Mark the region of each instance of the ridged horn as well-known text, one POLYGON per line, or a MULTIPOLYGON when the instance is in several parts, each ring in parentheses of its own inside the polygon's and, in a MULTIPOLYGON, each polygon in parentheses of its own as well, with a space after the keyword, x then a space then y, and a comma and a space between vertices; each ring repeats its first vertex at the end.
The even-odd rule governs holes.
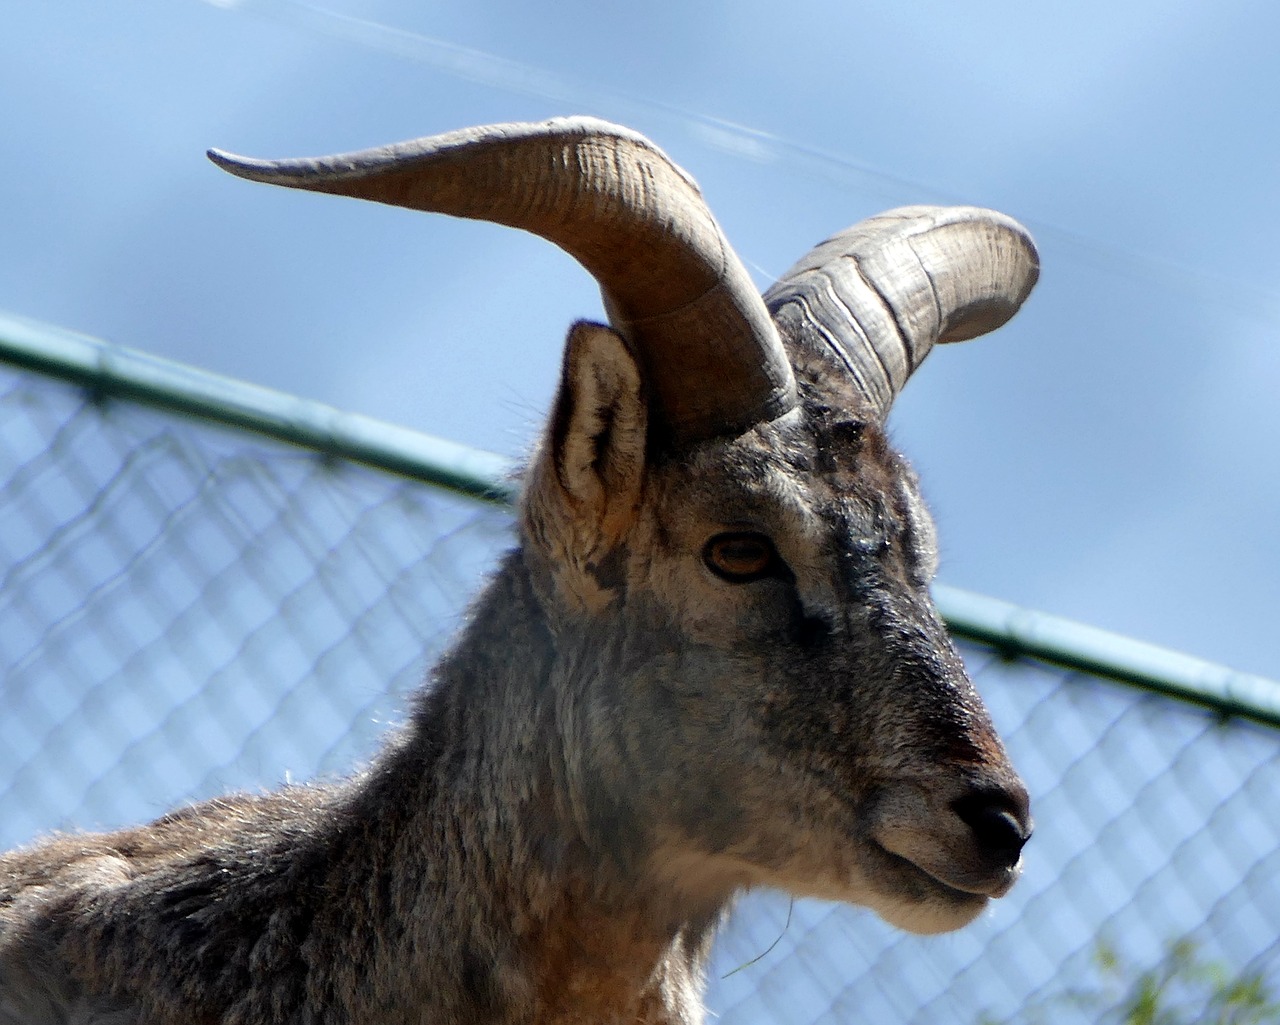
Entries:
POLYGON ((879 420, 884 419, 900 389, 936 343, 967 340, 1002 326, 1017 311, 1038 279, 1039 257, 1029 233, 1017 222, 994 211, 977 208, 912 206, 892 210, 861 222, 816 247, 765 293, 764 300, 787 342, 827 352, 847 369, 879 420))
POLYGON ((579 261, 599 283, 611 324, 628 340, 644 365, 657 423, 675 446, 737 433, 782 414, 795 404, 795 384, 787 356, 760 295, 711 214, 693 180, 644 136, 597 119, 581 117, 478 127, 374 149, 314 159, 259 161, 212 150, 209 158, 229 172, 256 181, 368 199, 397 206, 494 222, 527 230, 555 243, 579 261))

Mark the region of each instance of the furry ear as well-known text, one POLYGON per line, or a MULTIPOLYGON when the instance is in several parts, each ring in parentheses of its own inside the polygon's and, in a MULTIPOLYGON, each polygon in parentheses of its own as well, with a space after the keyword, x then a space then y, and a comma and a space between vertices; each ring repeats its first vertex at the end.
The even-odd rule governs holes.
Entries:
POLYGON ((629 526, 640 497, 646 444, 647 412, 639 368, 621 336, 606 326, 581 322, 573 326, 567 340, 560 388, 550 426, 549 446, 557 478, 579 515, 596 519, 604 533, 615 539, 629 526))
POLYGON ((544 549, 558 581, 590 607, 599 607, 621 584, 618 574, 617 552, 636 515, 644 485, 647 432, 647 398, 638 364, 623 338, 606 326, 582 321, 571 328, 566 345, 561 380, 543 446, 532 467, 525 502, 525 516, 531 539, 544 549))

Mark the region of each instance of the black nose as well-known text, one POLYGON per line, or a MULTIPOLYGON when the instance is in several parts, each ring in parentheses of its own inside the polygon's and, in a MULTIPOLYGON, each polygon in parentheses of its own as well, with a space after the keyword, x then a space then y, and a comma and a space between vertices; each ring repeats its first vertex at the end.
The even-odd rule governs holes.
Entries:
POLYGON ((1029 812, 1029 802, 1025 790, 1020 786, 1010 788, 976 790, 956 800, 952 805, 953 810, 970 827, 975 840, 986 856, 1011 865, 1016 862, 1023 847, 1032 834, 1033 826, 1029 812))

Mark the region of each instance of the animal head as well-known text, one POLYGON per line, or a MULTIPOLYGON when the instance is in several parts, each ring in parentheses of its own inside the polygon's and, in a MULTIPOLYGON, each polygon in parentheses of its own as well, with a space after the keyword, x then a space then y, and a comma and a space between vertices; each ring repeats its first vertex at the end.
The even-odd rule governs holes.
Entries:
POLYGON ((744 886, 766 885, 870 906, 896 925, 922 933, 957 928, 1014 884, 1030 826, 1027 798, 929 595, 936 558, 935 531, 911 469, 887 442, 883 424, 894 397, 936 342, 964 340, 999 326, 1017 310, 1036 280, 1038 256, 1024 229, 1001 214, 970 208, 903 208, 863 222, 817 247, 761 297, 690 179, 643 136, 590 118, 533 124, 490 126, 337 157, 264 163, 212 152, 216 163, 246 178, 502 223, 536 232, 571 253, 600 283, 609 324, 579 323, 569 332, 558 396, 527 478, 521 510, 524 554, 555 642, 559 700, 581 819, 628 823, 651 866, 692 900, 744 886))

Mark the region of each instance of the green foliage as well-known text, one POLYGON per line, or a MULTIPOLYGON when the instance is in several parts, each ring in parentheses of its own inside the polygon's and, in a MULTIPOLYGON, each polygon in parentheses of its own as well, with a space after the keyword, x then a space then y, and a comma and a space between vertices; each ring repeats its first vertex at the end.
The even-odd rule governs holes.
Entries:
POLYGON ((978 1025, 1049 1025, 1058 1020, 1087 1020, 1107 1025, 1280 1025, 1280 1003, 1261 971, 1234 973, 1222 964, 1203 960, 1193 940, 1185 938, 1172 942, 1159 962, 1150 968, 1140 968, 1126 961, 1113 944, 1100 940, 1091 959, 1096 978, 1080 988, 1053 995, 1026 1009, 1020 1017, 1002 1022, 985 1015, 978 1025))

